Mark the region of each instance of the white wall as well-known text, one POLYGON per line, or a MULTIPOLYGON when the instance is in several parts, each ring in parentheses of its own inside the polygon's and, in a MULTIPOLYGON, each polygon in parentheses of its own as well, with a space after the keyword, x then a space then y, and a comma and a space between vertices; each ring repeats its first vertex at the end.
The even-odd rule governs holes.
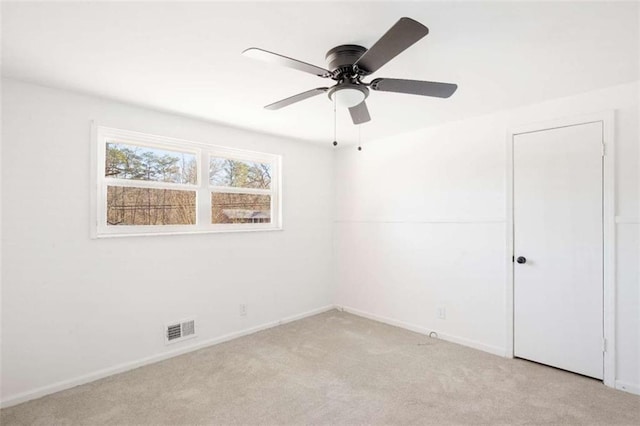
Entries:
POLYGON ((88 379, 178 350, 337 303, 350 309, 421 330, 437 330, 442 336, 498 354, 505 352, 506 331, 505 310, 506 261, 505 226, 505 137, 509 126, 617 108, 618 322, 618 384, 640 389, 640 276, 639 175, 638 84, 626 85, 445 125, 365 145, 361 153, 351 146, 337 150, 243 131, 63 91, 3 79, 2 120, 2 401, 12 403, 65 387, 79 378, 88 379), (89 239, 89 198, 90 120, 109 126, 284 155, 284 231, 278 232, 89 239), (164 347, 161 328, 165 322, 191 315, 197 315, 199 339, 164 347), (447 320, 436 320, 436 307, 447 307, 447 320), (240 318, 238 304, 248 303, 249 316, 240 318))
POLYGON ((448 124, 401 136, 365 144, 361 153, 350 147, 338 150, 334 167, 336 200, 334 253, 336 265, 336 303, 354 311, 420 330, 435 330, 446 338, 498 354, 504 354, 507 340, 505 307, 506 267, 510 259, 506 249, 506 137, 509 127, 612 109, 616 110, 617 246, 617 385, 640 393, 640 279, 638 264, 640 254, 639 223, 640 187, 638 170, 640 162, 638 109, 639 83, 634 83, 448 124), (446 307, 446 320, 436 319, 436 308, 446 307))
POLYGON ((63 91, 3 79, 2 114, 2 194, 3 200, 2 247, 2 401, 12 403, 64 387, 64 382, 95 373, 217 338, 330 305, 332 210, 332 148, 247 132, 63 91), (118 238, 90 240, 90 123, 91 119, 108 126, 283 155, 283 231, 118 238), (162 327, 168 321, 196 315, 199 338, 165 347, 162 327), (239 303, 248 303, 248 317, 239 317, 239 303))

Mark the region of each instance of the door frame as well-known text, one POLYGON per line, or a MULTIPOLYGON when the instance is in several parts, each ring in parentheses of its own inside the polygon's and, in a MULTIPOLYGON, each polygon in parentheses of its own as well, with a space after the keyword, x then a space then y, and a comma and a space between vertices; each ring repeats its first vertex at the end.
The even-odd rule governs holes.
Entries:
POLYGON ((603 126, 603 286, 603 361, 603 383, 609 387, 615 387, 615 376, 616 372, 615 361, 615 319, 616 315, 615 274, 615 250, 616 236, 615 213, 615 110, 609 110, 596 113, 515 126, 508 130, 506 144, 506 185, 506 233, 507 257, 506 262, 507 276, 505 293, 506 313, 506 330, 505 357, 514 358, 514 235, 513 188, 514 170, 513 147, 515 135, 597 122, 601 122, 603 126))

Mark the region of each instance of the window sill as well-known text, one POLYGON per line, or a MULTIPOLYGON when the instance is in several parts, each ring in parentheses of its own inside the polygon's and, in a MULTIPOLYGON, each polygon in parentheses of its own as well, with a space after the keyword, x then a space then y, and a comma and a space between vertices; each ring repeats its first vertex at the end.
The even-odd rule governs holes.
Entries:
POLYGON ((239 233, 262 232, 283 231, 285 228, 281 227, 257 228, 227 229, 196 230, 190 231, 186 231, 146 232, 136 232, 114 233, 100 233, 92 236, 92 239, 104 239, 128 237, 145 237, 162 236, 185 235, 214 234, 227 233, 239 233))

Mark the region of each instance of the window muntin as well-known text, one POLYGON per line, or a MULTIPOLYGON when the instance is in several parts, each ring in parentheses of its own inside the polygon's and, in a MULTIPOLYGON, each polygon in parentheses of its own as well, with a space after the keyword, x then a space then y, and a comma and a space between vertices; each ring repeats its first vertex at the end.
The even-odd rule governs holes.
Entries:
POLYGON ((96 207, 97 225, 92 233, 96 237, 109 236, 262 230, 281 229, 280 201, 280 156, 228 148, 131 132, 94 125, 96 171, 93 178, 96 183, 96 207))

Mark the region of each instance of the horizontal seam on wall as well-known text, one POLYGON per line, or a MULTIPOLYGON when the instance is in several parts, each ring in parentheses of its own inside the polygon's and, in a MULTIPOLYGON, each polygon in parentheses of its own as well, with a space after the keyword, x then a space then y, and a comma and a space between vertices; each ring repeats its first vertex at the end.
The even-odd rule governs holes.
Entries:
POLYGON ((636 217, 628 216, 616 216, 614 221, 618 224, 640 224, 640 219, 636 217))
POLYGON ((506 220, 502 218, 498 219, 450 219, 452 220, 444 219, 432 220, 410 221, 395 221, 373 220, 334 220, 334 223, 370 223, 374 224, 378 223, 383 224, 472 224, 479 223, 477 224, 492 223, 506 223, 506 220))

